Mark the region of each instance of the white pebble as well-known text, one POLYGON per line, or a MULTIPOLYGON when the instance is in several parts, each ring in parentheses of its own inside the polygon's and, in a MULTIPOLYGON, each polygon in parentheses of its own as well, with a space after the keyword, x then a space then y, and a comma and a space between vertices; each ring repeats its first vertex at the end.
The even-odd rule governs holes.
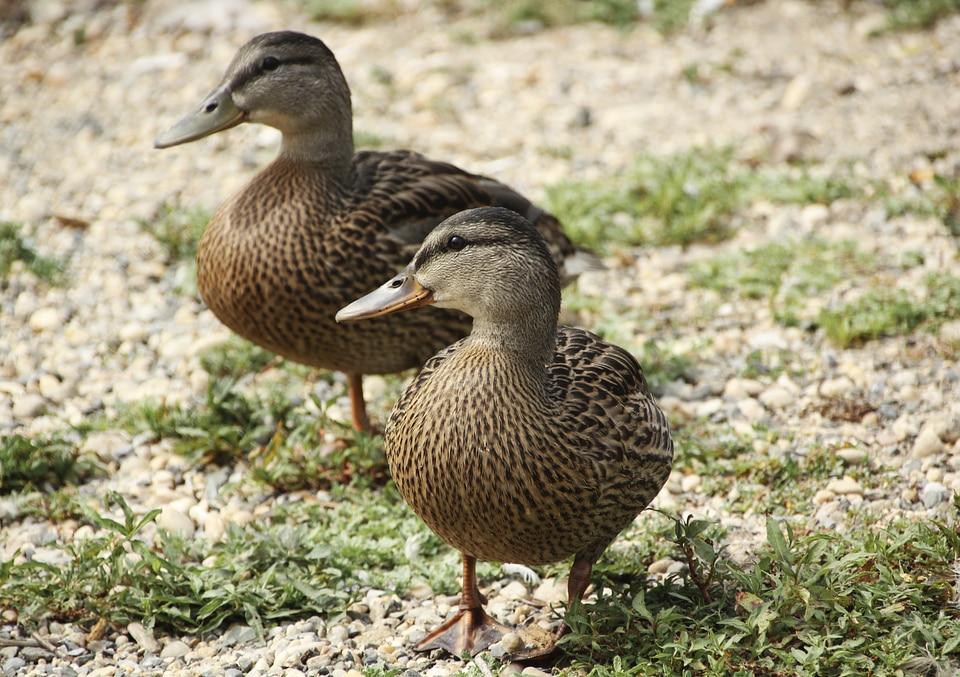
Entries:
POLYGON ((168 505, 162 507, 161 512, 156 521, 158 527, 172 533, 179 533, 186 539, 193 539, 195 532, 195 526, 191 519, 183 512, 168 505))
POLYGON ((749 397, 755 396, 762 392, 764 387, 759 381, 753 379, 733 378, 728 380, 724 388, 723 395, 729 398, 739 400, 749 397))
POLYGON ((862 487, 856 480, 849 476, 844 476, 843 478, 831 480, 827 486, 827 490, 831 491, 838 495, 862 495, 864 491, 862 487))
POLYGON ((764 417, 766 412, 762 404, 757 400, 751 397, 738 401, 737 407, 741 414, 749 421, 757 421, 764 417))
POLYGON ((160 658, 178 658, 187 654, 190 650, 189 645, 180 640, 173 640, 166 644, 160 652, 160 658))
POLYGON ((822 381, 818 389, 820 396, 830 399, 839 397, 848 393, 855 387, 853 381, 847 377, 844 376, 840 377, 826 379, 822 381))
POLYGON ((866 461, 868 457, 868 452, 864 449, 848 447, 837 451, 837 456, 849 465, 859 465, 866 461))
POLYGON ((915 458, 925 458, 942 452, 945 448, 940 438, 932 426, 925 426, 917 437, 910 452, 911 456, 915 458))
POLYGON ((529 594, 525 586, 519 581, 512 581, 500 590, 499 594, 506 599, 511 600, 521 600, 529 594))
POLYGON ((761 393, 758 398, 762 404, 771 409, 783 409, 793 404, 797 398, 796 393, 789 390, 779 385, 774 385, 761 393))
POLYGON ((39 394, 29 393, 15 398, 12 410, 13 417, 18 420, 24 421, 41 415, 46 411, 47 405, 45 398, 39 394))
POLYGON ((837 495, 833 490, 827 489, 821 489, 816 492, 813 498, 814 504, 819 505, 829 502, 835 499, 837 495))
POLYGON ((35 332, 41 332, 54 331, 61 328, 66 318, 66 313, 63 309, 55 307, 44 307, 36 310, 31 314, 27 325, 35 332))

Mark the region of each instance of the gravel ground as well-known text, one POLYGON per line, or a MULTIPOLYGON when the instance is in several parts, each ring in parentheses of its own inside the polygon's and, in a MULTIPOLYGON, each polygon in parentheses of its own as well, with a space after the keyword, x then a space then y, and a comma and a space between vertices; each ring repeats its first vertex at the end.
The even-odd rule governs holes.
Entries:
MULTIPOLYGON (((239 0, 149 1, 116 6, 93 1, 46 0, 33 4, 34 20, 0 42, 0 220, 26 223, 40 251, 69 260, 69 284, 50 288, 23 271, 12 275, 0 298, 0 433, 46 434, 95 413, 156 396, 175 402, 202 396, 209 380, 196 355, 229 334, 195 298, 174 292, 184 272, 138 224, 167 203, 215 207, 274 154, 274 131, 246 126, 181 148, 155 152, 151 140, 212 88, 238 46, 260 31, 297 26, 323 38, 338 56, 353 89, 356 129, 499 178, 537 198, 549 183, 622 171, 641 153, 663 154, 703 145, 736 142, 743 156, 831 164, 852 162, 860 174, 902 183, 910 171, 932 169, 950 174, 958 161, 957 126, 960 119, 960 18, 950 18, 929 32, 867 37, 880 19, 868 2, 845 14, 831 2, 765 2, 723 12, 704 27, 665 38, 644 25, 627 33, 592 25, 537 31, 521 37, 491 40, 492 24, 479 17, 450 23, 429 9, 367 28, 309 23, 288 4, 239 0)), ((847 529, 849 510, 866 502, 884 517, 940 515, 960 486, 960 369, 938 349, 938 341, 960 340, 958 323, 945 325, 940 338, 924 335, 873 342, 861 349, 837 350, 821 336, 776 324, 766 302, 721 303, 711 292, 689 288, 687 270, 716 249, 630 251, 610 261, 611 270, 582 280, 581 291, 604 296, 604 315, 635 306, 672 317, 673 335, 633 337, 635 349, 648 338, 680 346, 702 344, 697 383, 670 383, 662 404, 677 419, 701 419, 750 434, 756 422, 781 431, 793 450, 828 447, 845 457, 851 472, 819 489, 811 525, 847 529), (802 380, 739 377, 751 351, 781 348, 799 355, 805 368, 802 380), (824 414, 825 407, 865 397, 877 408, 851 423, 824 414), (856 470, 867 465, 889 469, 889 485, 865 491, 856 470), (706 326, 697 308, 719 307, 706 326)), ((91 641, 76 627, 51 623, 41 646, 0 648, 3 675, 226 674, 354 674, 372 659, 435 677, 457 672, 463 664, 413 654, 410 644, 444 615, 453 599, 372 593, 362 603, 369 621, 328 627, 320 618, 273 629, 265 647, 242 626, 213 641, 155 636, 138 626, 91 641)), ((796 234, 855 240, 872 252, 923 251, 926 261, 897 284, 915 290, 930 270, 957 269, 957 242, 934 220, 892 218, 861 204, 837 203, 830 207, 754 206, 728 249, 748 247, 796 234)), ((182 461, 150 442, 107 431, 87 445, 119 469, 93 488, 136 497, 139 510, 163 505, 162 527, 215 538, 230 520, 250 519, 259 508, 234 498, 210 502, 202 469, 165 470, 182 461)), ((716 518, 730 529, 732 553, 748 551, 763 534, 763 515, 731 515, 724 507, 730 496, 700 494, 700 477, 676 473, 657 501, 658 507, 716 518)), ((3 504, 0 561, 27 547, 39 557, 51 541, 73 538, 76 527, 18 520, 15 505, 3 504)), ((525 594, 550 598, 552 585, 536 591, 507 576, 492 584, 491 603, 513 614, 525 594)), ((785 452, 758 441, 757 453, 785 452)), ((16 626, 7 625, 0 638, 16 637, 16 626)))

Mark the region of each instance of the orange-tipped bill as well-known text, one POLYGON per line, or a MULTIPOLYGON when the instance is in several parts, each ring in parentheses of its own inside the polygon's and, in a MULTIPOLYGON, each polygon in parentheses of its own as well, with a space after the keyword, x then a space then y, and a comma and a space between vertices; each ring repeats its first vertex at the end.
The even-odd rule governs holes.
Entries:
POLYGON ((434 300, 432 292, 421 285, 408 268, 396 277, 372 292, 346 306, 338 311, 335 318, 337 322, 350 321, 371 318, 432 304, 434 300))

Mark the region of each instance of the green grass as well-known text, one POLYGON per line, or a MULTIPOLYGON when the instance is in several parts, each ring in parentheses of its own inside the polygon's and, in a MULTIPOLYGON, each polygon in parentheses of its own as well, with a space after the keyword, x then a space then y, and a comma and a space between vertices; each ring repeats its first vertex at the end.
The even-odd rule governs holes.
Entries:
POLYGON ((237 378, 246 374, 251 374, 261 371, 275 358, 274 354, 232 333, 229 339, 218 345, 207 349, 200 356, 201 367, 212 376, 219 378, 231 376, 237 378))
POLYGON ((753 203, 761 200, 781 204, 828 204, 840 199, 862 195, 862 190, 855 181, 841 175, 819 176, 802 167, 760 171, 736 161, 732 147, 696 149, 670 156, 641 156, 628 172, 592 181, 565 182, 547 188, 546 206, 561 219, 571 237, 581 245, 603 252, 614 246, 688 246, 694 243, 716 243, 726 240, 736 231, 741 214, 753 203))
POLYGON ((906 290, 885 286, 869 288, 857 300, 825 308, 819 314, 818 322, 830 340, 843 348, 885 337, 908 334, 919 329, 925 329, 936 332, 943 321, 960 318, 960 277, 936 272, 925 277, 925 298, 919 298, 906 290))
MULTIPOLYGON (((658 31, 666 33, 683 28, 688 22, 693 0, 654 0, 650 16, 640 16, 635 0, 555 0, 549 3, 536 0, 507 0, 499 3, 494 0, 436 0, 432 4, 450 19, 466 16, 483 16, 490 19, 495 35, 509 35, 535 28, 598 22, 624 29, 632 26, 642 19, 649 20, 658 31)), ((314 20, 335 22, 356 26, 392 20, 410 11, 403 3, 394 0, 298 0, 314 20)))
POLYGON ((13 269, 15 262, 21 262, 25 269, 48 283, 57 283, 61 280, 65 266, 62 262, 54 258, 42 255, 26 243, 23 233, 24 229, 23 225, 11 222, 0 222, 0 287, 5 287, 7 278, 13 269))
POLYGON ((859 251, 855 242, 831 242, 814 237, 773 242, 751 249, 741 249, 722 254, 691 267, 689 273, 692 286, 714 290, 725 298, 767 299, 777 321, 787 326, 795 326, 814 320, 804 312, 807 301, 826 292, 842 281, 866 276, 876 270, 879 265, 875 258, 859 251))
POLYGON ((286 492, 302 489, 327 489, 340 485, 353 484, 358 488, 383 485, 387 479, 386 463, 380 439, 356 433, 347 425, 330 420, 323 413, 329 405, 314 395, 310 397, 311 408, 300 397, 291 397, 278 389, 271 390, 265 399, 243 393, 231 377, 211 381, 204 401, 182 405, 168 405, 162 402, 146 402, 122 411, 117 425, 134 434, 150 432, 154 439, 172 441, 172 450, 195 464, 243 463, 249 465, 251 477, 274 490, 286 492))
POLYGON ((209 211, 199 207, 185 208, 166 203, 159 210, 156 216, 151 219, 141 221, 141 226, 154 237, 164 248, 171 262, 181 260, 193 261, 196 257, 197 247, 204 230, 212 215, 209 211))
POLYGON ((909 30, 930 28, 940 20, 960 11, 960 0, 882 0, 882 4, 887 11, 887 27, 892 30, 909 30))
POLYGON ((943 322, 960 317, 960 278, 946 273, 935 273, 925 276, 923 293, 919 296, 894 286, 893 280, 899 273, 922 263, 923 254, 919 252, 902 252, 900 264, 860 252, 854 242, 830 242, 814 238, 767 243, 751 250, 734 250, 691 267, 689 273, 692 286, 711 289, 726 298, 768 299, 776 321, 787 326, 812 325, 822 327, 829 340, 843 348, 881 338, 908 334, 917 330, 938 331, 943 322), (864 292, 854 300, 828 306, 814 313, 805 309, 809 300, 821 297, 840 284, 852 282, 864 292))
POLYGON ((886 207, 888 216, 892 217, 906 215, 924 216, 938 219, 952 236, 960 236, 960 177, 931 172, 926 180, 913 180, 906 191, 894 192, 888 189, 880 189, 879 193, 886 207))
POLYGON ((0 495, 39 490, 51 491, 69 484, 78 484, 92 477, 103 474, 103 469, 94 457, 80 452, 80 441, 78 437, 60 433, 44 437, 29 437, 19 433, 11 433, 0 438, 0 495))

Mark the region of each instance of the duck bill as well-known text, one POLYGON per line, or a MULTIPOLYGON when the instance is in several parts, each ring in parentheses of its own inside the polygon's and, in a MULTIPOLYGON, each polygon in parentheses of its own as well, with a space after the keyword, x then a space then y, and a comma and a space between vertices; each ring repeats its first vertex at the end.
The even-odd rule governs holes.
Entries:
POLYGON ((196 140, 237 125, 244 121, 246 115, 244 111, 237 107, 228 88, 224 86, 208 95, 198 109, 183 118, 156 138, 154 144, 156 148, 166 148, 196 140))
POLYGON ((410 272, 405 271, 398 276, 369 294, 340 309, 336 315, 336 322, 351 321, 372 318, 427 305, 433 304, 435 300, 432 292, 421 285, 410 272))

